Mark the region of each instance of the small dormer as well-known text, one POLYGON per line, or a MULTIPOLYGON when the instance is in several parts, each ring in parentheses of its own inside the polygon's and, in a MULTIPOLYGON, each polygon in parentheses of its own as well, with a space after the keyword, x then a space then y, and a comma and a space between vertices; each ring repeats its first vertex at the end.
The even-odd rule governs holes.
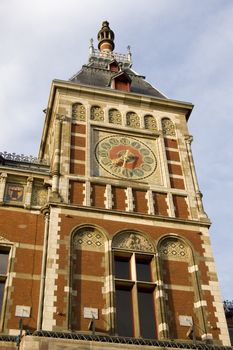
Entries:
POLYGON ((120 70, 120 68, 118 62, 116 60, 112 60, 108 65, 108 69, 112 72, 119 72, 120 70))
POLYGON ((123 71, 120 72, 112 77, 110 83, 111 88, 114 89, 118 90, 125 91, 129 92, 130 90, 131 83, 131 79, 127 73, 123 71))

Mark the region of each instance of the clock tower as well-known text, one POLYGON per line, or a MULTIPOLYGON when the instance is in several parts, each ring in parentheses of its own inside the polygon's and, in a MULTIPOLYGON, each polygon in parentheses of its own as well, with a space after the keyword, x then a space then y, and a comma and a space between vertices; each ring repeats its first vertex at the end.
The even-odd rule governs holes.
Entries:
MULTIPOLYGON (((34 207, 28 202, 30 208, 41 211, 45 216, 43 250, 40 262, 41 274, 38 298, 33 305, 38 308, 37 317, 30 321, 35 331, 32 338, 28 337, 28 346, 41 337, 41 346, 35 349, 43 349, 48 336, 50 344, 59 344, 73 349, 93 341, 93 348, 99 348, 99 342, 104 342, 106 349, 117 349, 117 343, 146 348, 150 345, 185 348, 188 343, 222 346, 230 345, 208 230, 210 221, 203 207, 191 150, 192 137, 189 133, 187 124, 193 108, 191 103, 170 99, 149 83, 144 76, 137 74, 132 68, 132 55, 129 46, 125 54, 115 53, 114 34, 105 20, 98 34, 98 49, 90 42, 88 62, 69 81, 53 80, 51 88, 39 153, 40 162, 50 167, 44 178, 43 192, 45 200, 34 207)), ((27 305, 27 300, 21 300, 21 305, 27 305)), ((42 171, 39 176, 42 182, 42 171)))

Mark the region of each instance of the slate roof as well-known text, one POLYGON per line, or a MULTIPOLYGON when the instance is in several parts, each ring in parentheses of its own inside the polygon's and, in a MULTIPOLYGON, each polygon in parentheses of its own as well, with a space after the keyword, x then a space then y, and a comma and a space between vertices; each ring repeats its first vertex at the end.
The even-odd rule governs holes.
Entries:
MULTIPOLYGON (((108 66, 111 61, 110 59, 103 59, 95 57, 95 58, 92 57, 88 65, 83 65, 82 69, 75 75, 70 79, 71 82, 97 87, 106 88, 110 89, 110 85, 111 79, 120 73, 113 72, 109 70, 108 66)), ((165 99, 167 97, 153 87, 151 84, 146 81, 144 76, 139 75, 131 69, 129 64, 123 63, 120 62, 121 70, 125 72, 131 79, 131 83, 130 92, 146 95, 165 99)))

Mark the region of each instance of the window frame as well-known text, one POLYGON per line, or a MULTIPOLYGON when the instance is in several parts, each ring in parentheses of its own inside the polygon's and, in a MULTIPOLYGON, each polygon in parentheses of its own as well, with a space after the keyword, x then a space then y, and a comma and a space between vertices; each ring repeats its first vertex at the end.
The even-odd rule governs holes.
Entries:
POLYGON ((153 315, 154 329, 153 327, 154 336, 149 339, 158 339, 158 331, 156 303, 156 289, 157 285, 156 280, 156 257, 154 253, 122 250, 118 248, 113 248, 113 265, 114 287, 115 296, 114 297, 115 315, 114 319, 115 327, 115 333, 120 336, 125 336, 118 333, 117 326, 117 309, 116 290, 131 290, 132 316, 132 326, 133 334, 129 336, 138 338, 141 337, 143 338, 142 331, 140 325, 140 310, 138 296, 140 292, 144 292, 150 294, 152 299, 153 307, 153 315), (129 259, 129 279, 117 277, 116 272, 115 261, 119 259, 123 261, 129 259), (137 274, 137 261, 149 263, 150 267, 150 281, 138 279, 137 274))
POLYGON ((4 251, 4 252, 8 252, 8 260, 7 264, 6 273, 2 274, 0 272, 0 283, 4 282, 3 283, 4 285, 3 289, 3 293, 1 305, 0 314, 0 331, 3 331, 4 325, 5 314, 6 310, 7 298, 9 283, 9 274, 11 270, 11 265, 13 246, 12 244, 8 244, 4 242, 2 244, 0 241, 0 253, 4 251))

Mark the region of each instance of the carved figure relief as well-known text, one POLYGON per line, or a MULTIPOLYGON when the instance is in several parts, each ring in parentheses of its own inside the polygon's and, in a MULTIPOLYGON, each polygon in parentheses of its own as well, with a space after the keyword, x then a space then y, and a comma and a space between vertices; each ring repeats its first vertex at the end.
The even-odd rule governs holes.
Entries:
POLYGON ((91 109, 91 120, 98 121, 104 121, 104 112, 102 108, 98 106, 92 106, 91 109))
POLYGON ((138 115, 134 112, 128 112, 126 116, 126 122, 127 126, 129 126, 135 128, 140 128, 140 119, 138 115))
POLYGON ((141 251, 153 252, 154 250, 153 246, 149 241, 149 240, 142 235, 138 233, 131 232, 129 231, 130 232, 125 232, 121 233, 114 237, 113 242, 112 244, 113 248, 119 248, 128 250, 141 251))
POLYGON ((157 124, 155 118, 151 115, 147 115, 144 117, 145 125, 145 129, 150 129, 148 130, 156 131, 157 129, 157 124))
POLYGON ((169 118, 163 118, 162 121, 162 130, 164 135, 169 136, 176 136, 175 132, 175 128, 173 123, 172 122, 169 118))
POLYGON ((109 123, 118 124, 122 124, 122 117, 120 112, 116 109, 110 109, 109 112, 109 123))

